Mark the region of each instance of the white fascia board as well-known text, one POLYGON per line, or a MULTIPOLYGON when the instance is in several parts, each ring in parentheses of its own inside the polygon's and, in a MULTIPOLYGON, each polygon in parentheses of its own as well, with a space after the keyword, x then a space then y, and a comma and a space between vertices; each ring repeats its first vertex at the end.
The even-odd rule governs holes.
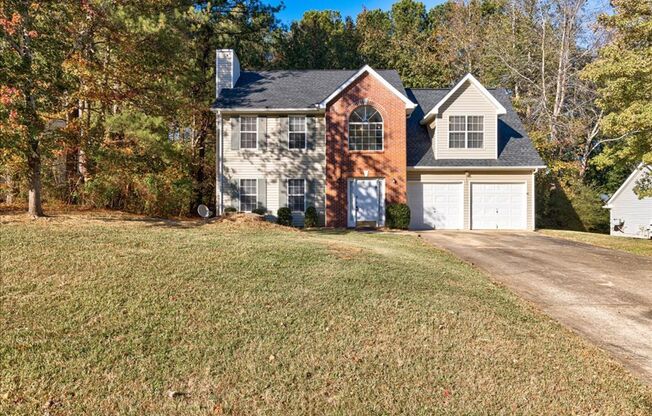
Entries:
POLYGON ((388 82, 373 69, 368 65, 366 65, 341 85, 323 101, 319 103, 319 108, 325 109, 328 103, 331 101, 357 79, 366 72, 373 76, 406 104, 406 109, 412 111, 417 105, 388 82))
POLYGON ((408 166, 407 169, 410 170, 536 170, 546 168, 545 164, 540 166, 475 166, 452 166, 448 167, 444 166, 408 166))
POLYGON ((440 107, 452 97, 454 93, 468 81, 473 85, 495 106, 498 115, 506 114, 506 110, 486 88, 470 73, 467 73, 462 80, 457 83, 423 118, 421 122, 424 123, 429 119, 438 114, 440 107))
POLYGON ((615 199, 626 187, 635 177, 639 172, 643 170, 644 164, 641 162, 637 167, 623 183, 613 195, 607 201, 603 208, 612 208, 613 204, 612 204, 615 199))

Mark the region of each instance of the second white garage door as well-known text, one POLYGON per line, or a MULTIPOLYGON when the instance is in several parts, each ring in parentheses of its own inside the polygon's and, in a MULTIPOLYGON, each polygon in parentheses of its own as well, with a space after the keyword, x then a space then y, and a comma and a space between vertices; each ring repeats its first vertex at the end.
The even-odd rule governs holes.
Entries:
POLYGON ((428 183, 412 182, 408 184, 408 202, 411 212, 411 220, 410 227, 414 229, 462 229, 464 216, 463 205, 463 183, 428 183))
POLYGON ((523 183, 471 183, 471 229, 496 229, 517 230, 526 229, 527 225, 527 200, 526 185, 523 183))

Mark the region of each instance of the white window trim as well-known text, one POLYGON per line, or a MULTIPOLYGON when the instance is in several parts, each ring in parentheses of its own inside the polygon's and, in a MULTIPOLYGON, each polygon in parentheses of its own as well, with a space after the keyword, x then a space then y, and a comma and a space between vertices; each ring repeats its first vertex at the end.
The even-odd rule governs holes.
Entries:
POLYGON ((461 149, 472 150, 485 150, 485 116, 476 114, 448 114, 448 127, 447 148, 455 150, 461 149), (465 139, 464 142, 464 147, 450 147, 450 133, 462 133, 462 131, 451 131, 450 128, 451 121, 450 120, 451 117, 465 117, 464 122, 465 130, 463 131, 465 139), (470 148, 468 145, 468 132, 475 133, 482 133, 482 146, 478 147, 470 148), (468 117, 482 117, 482 130, 480 131, 475 130, 471 131, 468 130, 468 117))
MULTIPOLYGON (((348 115, 347 124, 347 146, 349 152, 384 152, 384 119, 382 115, 378 109, 372 105, 368 104, 363 104, 353 109, 354 110, 348 115), (359 149, 351 149, 350 125, 352 124, 350 121, 351 114, 358 108, 366 105, 373 107, 380 116, 382 121, 380 122, 381 124, 382 140, 380 149, 369 150, 359 149)), ((353 124, 364 124, 364 122, 353 122, 353 124)), ((378 123, 377 121, 372 124, 378 123)))
MULTIPOLYGON (((239 150, 257 150, 258 148, 258 125, 259 123, 258 116, 253 116, 248 115, 244 116, 240 116, 239 119, 239 139, 240 145, 239 150), (248 118, 255 118, 255 133, 256 137, 255 142, 255 147, 243 147, 242 144, 242 132, 243 134, 242 125, 242 119, 243 117, 248 118)), ((244 131, 244 133, 253 133, 250 131, 244 131)))
POLYGON ((254 195, 256 199, 256 208, 258 205, 258 179, 256 178, 239 178, 238 183, 238 211, 241 212, 253 212, 251 211, 243 211, 242 208, 242 195, 241 191, 242 187, 242 181, 245 180, 254 180, 255 184, 255 193, 254 195))
POLYGON ((300 115, 292 115, 288 116, 288 132, 287 141, 288 149, 291 150, 305 150, 307 149, 308 139, 308 123, 307 125, 308 118, 307 116, 298 114, 300 115), (290 133, 294 133, 290 130, 291 121, 289 120, 293 117, 304 117, 304 132, 305 136, 304 145, 303 147, 290 147, 290 133))
POLYGON ((290 206, 289 202, 290 198, 290 196, 298 196, 298 194, 291 194, 290 191, 290 181, 295 180, 302 180, 303 182, 303 190, 304 188, 303 199, 304 211, 291 211, 294 213, 300 213, 298 212, 304 213, 306 208, 306 190, 307 192, 306 185, 307 187, 306 179, 302 178, 289 178, 287 181, 286 189, 287 199, 287 204, 288 208, 290 206))

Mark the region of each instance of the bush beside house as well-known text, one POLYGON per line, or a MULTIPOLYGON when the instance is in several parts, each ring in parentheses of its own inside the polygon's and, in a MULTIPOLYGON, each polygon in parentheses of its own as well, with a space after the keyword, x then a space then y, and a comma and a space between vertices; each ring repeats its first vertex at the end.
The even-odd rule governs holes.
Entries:
POLYGON ((279 225, 290 226, 292 225, 292 213, 289 207, 281 207, 277 212, 277 222, 279 225))
POLYGON ((315 207, 310 206, 306 209, 305 213, 304 222, 304 226, 307 228, 313 228, 318 226, 318 216, 317 211, 315 207))
POLYGON ((410 207, 406 204, 388 204, 386 210, 386 219, 385 223, 388 228, 397 229, 408 229, 410 222, 410 207))

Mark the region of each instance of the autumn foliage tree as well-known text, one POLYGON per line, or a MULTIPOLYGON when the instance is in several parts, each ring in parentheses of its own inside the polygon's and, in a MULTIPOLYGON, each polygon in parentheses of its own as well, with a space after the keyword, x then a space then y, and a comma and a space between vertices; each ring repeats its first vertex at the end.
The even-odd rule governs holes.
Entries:
POLYGON ((66 2, 58 2, 46 5, 40 2, 13 0, 5 0, 0 11, 0 95, 0 129, 4 158, 17 157, 23 161, 28 182, 28 211, 31 216, 43 216, 41 175, 43 157, 51 150, 56 134, 56 124, 62 110, 62 102, 67 80, 61 65, 70 46, 61 32, 62 24, 68 20, 66 2))

